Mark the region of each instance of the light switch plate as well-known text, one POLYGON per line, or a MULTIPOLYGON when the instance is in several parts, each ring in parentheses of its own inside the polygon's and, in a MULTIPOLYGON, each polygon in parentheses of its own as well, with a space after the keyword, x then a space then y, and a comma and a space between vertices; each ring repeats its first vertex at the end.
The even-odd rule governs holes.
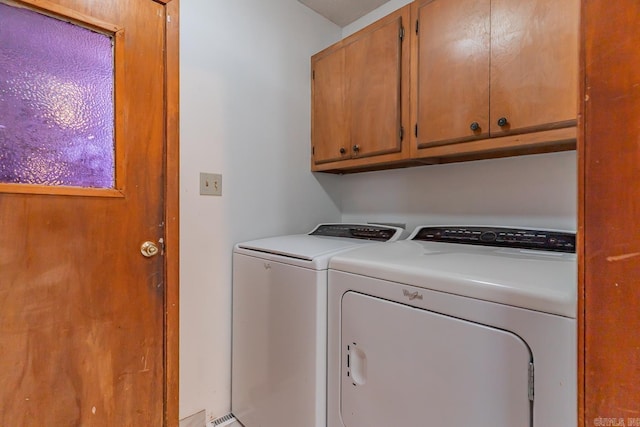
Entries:
POLYGON ((222 174, 204 173, 200 173, 200 195, 222 196, 222 174))

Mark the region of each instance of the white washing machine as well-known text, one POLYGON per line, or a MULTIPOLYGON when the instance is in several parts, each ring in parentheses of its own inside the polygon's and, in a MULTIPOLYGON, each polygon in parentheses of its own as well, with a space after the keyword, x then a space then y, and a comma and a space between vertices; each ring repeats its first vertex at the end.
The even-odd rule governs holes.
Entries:
POLYGON ((232 413, 246 427, 326 427, 327 267, 332 255, 357 247, 397 240, 402 230, 395 227, 364 224, 321 224, 308 234, 282 236, 251 241, 236 245, 233 255, 232 353, 232 413))
POLYGON ((552 231, 479 227, 420 227, 406 240, 358 249, 333 257, 330 262, 328 296, 328 427, 430 427, 453 426, 495 427, 571 427, 577 425, 577 391, 576 311, 577 271, 575 249, 575 234, 552 231))

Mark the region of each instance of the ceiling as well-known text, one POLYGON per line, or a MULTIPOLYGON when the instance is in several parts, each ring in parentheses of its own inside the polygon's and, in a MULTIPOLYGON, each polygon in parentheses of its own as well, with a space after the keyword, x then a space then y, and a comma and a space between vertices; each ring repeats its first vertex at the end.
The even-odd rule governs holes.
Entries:
POLYGON ((297 0, 341 27, 343 27, 372 11, 388 1, 389 0, 297 0))

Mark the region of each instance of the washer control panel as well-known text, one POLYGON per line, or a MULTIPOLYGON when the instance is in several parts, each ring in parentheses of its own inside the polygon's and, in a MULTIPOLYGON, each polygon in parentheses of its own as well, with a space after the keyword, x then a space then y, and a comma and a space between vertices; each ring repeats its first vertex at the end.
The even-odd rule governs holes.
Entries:
POLYGON ((387 242, 385 241, 395 240, 399 235, 401 230, 397 228, 374 225, 362 224, 356 224, 337 223, 333 224, 319 224, 309 235, 332 237, 351 238, 387 242))
POLYGON ((496 227, 455 226, 447 227, 434 227, 426 226, 419 229, 414 235, 412 240, 430 241, 505 247, 575 253, 576 238, 574 233, 544 230, 520 229, 496 227))

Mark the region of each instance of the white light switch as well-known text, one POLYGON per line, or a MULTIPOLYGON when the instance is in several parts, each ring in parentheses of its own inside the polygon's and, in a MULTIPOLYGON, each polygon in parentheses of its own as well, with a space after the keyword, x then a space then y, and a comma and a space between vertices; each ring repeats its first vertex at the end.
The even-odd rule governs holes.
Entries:
POLYGON ((222 196, 222 174, 200 173, 200 195, 205 195, 222 196))

